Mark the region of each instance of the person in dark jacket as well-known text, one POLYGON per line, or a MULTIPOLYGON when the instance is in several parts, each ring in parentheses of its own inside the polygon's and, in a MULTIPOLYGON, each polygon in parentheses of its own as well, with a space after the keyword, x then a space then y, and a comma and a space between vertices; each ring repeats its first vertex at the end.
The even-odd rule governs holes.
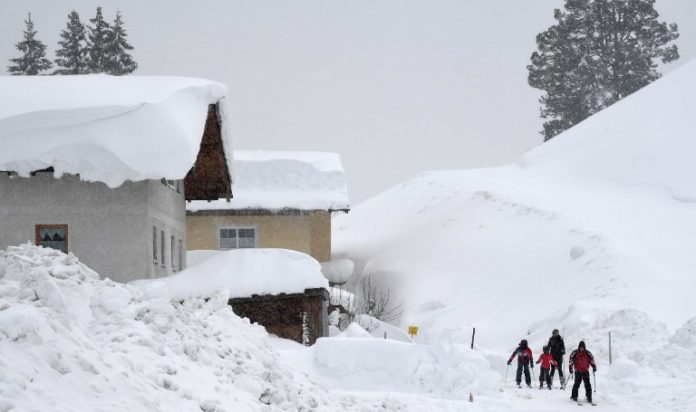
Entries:
POLYGON ((566 352, 564 343, 563 339, 560 335, 558 329, 554 329, 550 338, 548 342, 548 346, 550 347, 550 352, 558 366, 552 366, 550 372, 550 377, 553 382, 554 373, 557 368, 560 381, 562 388, 565 384, 565 378, 563 372, 563 357, 566 352))
POLYGON ((528 387, 531 387, 531 380, 529 367, 534 368, 533 359, 533 355, 531 350, 528 346, 527 340, 522 339, 518 347, 512 354, 506 365, 510 365, 515 357, 517 357, 518 365, 517 363, 516 382, 519 387, 521 384, 522 373, 524 370, 525 380, 528 387))
POLYGON ((575 373, 574 377, 575 381, 572 390, 571 399, 577 402, 578 392, 581 382, 584 382, 585 391, 588 402, 592 403, 592 389, 590 379, 589 369, 591 366, 593 373, 596 372, 596 367, 593 356, 590 351, 586 350, 584 341, 580 341, 577 349, 572 352, 569 359, 569 370, 570 374, 575 373))

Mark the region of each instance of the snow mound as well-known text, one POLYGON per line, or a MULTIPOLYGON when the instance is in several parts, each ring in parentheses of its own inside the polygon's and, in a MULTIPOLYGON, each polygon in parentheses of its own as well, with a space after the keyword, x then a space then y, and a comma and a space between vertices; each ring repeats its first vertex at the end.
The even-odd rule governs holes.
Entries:
POLYGON ((231 298, 240 297, 249 297, 253 295, 274 295, 282 293, 300 293, 309 288, 328 288, 328 282, 322 274, 320 264, 308 254, 284 249, 260 248, 250 248, 225 251, 198 251, 196 256, 202 258, 198 263, 191 265, 179 273, 168 277, 150 280, 142 280, 132 283, 146 290, 154 288, 165 287, 168 299, 179 300, 194 297, 208 297, 224 289, 231 298))
POLYGON ((237 317, 227 304, 227 295, 220 292, 208 300, 190 299, 181 305, 154 295, 146 295, 130 286, 99 279, 95 273, 80 263, 75 256, 27 244, 0 252, 0 397, 2 410, 199 411, 308 410, 336 410, 345 405, 350 409, 370 408, 352 399, 333 395, 280 363, 263 329, 237 317))
POLYGON ((225 198, 214 201, 192 201, 187 203, 187 211, 209 210, 252 209, 268 209, 275 210, 288 209, 311 210, 344 210, 349 208, 345 173, 339 155, 335 153, 313 152, 238 151, 234 151, 234 168, 235 180, 233 186, 234 197, 229 203, 225 198))
POLYGON ((448 398, 467 398, 469 393, 490 394, 497 391, 501 376, 490 371, 490 366, 484 356, 461 345, 421 345, 399 342, 386 339, 352 337, 320 338, 312 348, 316 368, 323 378, 331 381, 331 385, 351 390, 370 391, 391 391, 428 394, 448 398))
POLYGON ((209 104, 219 103, 224 144, 228 159, 232 159, 229 124, 225 116, 225 97, 227 90, 224 85, 206 80, 188 78, 91 75, 70 76, 0 76, 0 140, 4 149, 0 152, 0 170, 17 172, 21 176, 28 176, 33 171, 53 167, 56 178, 66 174, 75 174, 87 181, 102 182, 111 187, 117 187, 127 180, 134 181, 149 179, 183 179, 194 163, 200 147, 209 104))

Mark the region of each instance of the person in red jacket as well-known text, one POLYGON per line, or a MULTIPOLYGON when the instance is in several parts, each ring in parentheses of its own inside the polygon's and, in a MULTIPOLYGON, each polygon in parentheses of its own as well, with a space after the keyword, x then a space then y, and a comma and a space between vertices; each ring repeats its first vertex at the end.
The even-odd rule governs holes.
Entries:
POLYGON ((572 400, 577 401, 579 386, 580 388, 581 381, 584 383, 586 396, 588 402, 592 403, 592 389, 590 379, 589 369, 591 366, 593 373, 596 372, 596 367, 593 356, 590 351, 586 350, 585 342, 580 340, 577 351, 576 349, 571 353, 569 361, 569 371, 571 375, 575 373, 574 377, 575 381, 572 389, 571 398, 572 400))
POLYGON ((558 363, 554 359, 553 355, 550 354, 550 348, 548 345, 543 347, 543 352, 540 356, 536 363, 538 364, 541 363, 539 375, 540 386, 539 390, 543 388, 544 382, 546 382, 549 390, 553 389, 552 388, 552 379, 550 373, 551 366, 558 366, 558 363))
POLYGON ((534 366, 533 361, 533 355, 531 350, 528 346, 527 340, 522 339, 518 347, 512 354, 506 365, 510 365, 515 357, 517 357, 518 365, 517 363, 516 382, 519 388, 521 385, 522 372, 524 371, 525 381, 528 387, 531 387, 531 380, 529 368, 534 366))

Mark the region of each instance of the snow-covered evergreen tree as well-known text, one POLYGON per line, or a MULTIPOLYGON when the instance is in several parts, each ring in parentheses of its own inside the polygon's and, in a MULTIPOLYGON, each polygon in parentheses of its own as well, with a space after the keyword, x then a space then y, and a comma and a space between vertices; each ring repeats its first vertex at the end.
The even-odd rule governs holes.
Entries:
POLYGON ((81 21, 78 13, 74 9, 68 16, 67 28, 60 33, 61 40, 57 43, 61 46, 56 52, 55 64, 59 68, 54 71, 54 74, 68 75, 75 74, 79 74, 87 72, 87 56, 86 33, 85 28, 81 21))
POLYGON ((658 13, 654 7, 655 0, 566 0, 564 10, 555 9, 554 17, 557 23, 537 36, 537 50, 532 54, 528 80, 530 85, 545 92, 541 99, 541 117, 546 119, 542 133, 547 141, 593 114, 640 89, 660 77, 655 60, 669 63, 679 58, 677 46, 671 43, 678 38, 677 25, 660 22, 658 13))
POLYGON ((24 39, 16 44, 16 48, 24 54, 21 57, 10 59, 11 64, 8 68, 9 73, 13 75, 36 75, 51 68, 53 64, 45 57, 46 47, 40 40, 36 39, 37 32, 31 19, 31 13, 29 13, 26 21, 25 19, 26 28, 23 35, 24 39))
POLYGON ((97 7, 96 16, 90 20, 93 26, 88 26, 87 45, 88 52, 87 54, 88 70, 92 73, 102 73, 107 71, 108 61, 106 53, 106 49, 111 35, 111 29, 109 24, 104 20, 101 7, 97 7))
POLYGON ((117 10, 115 19, 111 27, 111 31, 106 48, 107 64, 105 72, 114 75, 120 75, 129 74, 137 69, 137 64, 127 51, 134 49, 127 41, 127 34, 123 24, 121 12, 117 10))

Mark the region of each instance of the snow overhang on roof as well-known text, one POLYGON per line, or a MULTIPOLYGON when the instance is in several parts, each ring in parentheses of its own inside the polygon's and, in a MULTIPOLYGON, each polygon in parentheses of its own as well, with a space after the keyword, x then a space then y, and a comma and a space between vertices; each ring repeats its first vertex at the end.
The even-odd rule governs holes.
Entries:
POLYGON ((66 174, 76 174, 84 181, 102 182, 113 188, 127 181, 138 181, 148 179, 183 179, 192 168, 199 152, 210 105, 216 103, 227 165, 229 171, 232 157, 229 128, 225 107, 226 86, 212 81, 190 78, 130 76, 78 75, 74 76, 0 76, 0 170, 16 172, 19 176, 28 176, 34 171, 52 168, 56 177, 66 174))
POLYGON ((235 210, 270 210, 275 211, 287 209, 310 210, 349 211, 349 203, 345 175, 340 157, 337 153, 315 152, 249 151, 234 151, 234 182, 232 188, 235 197, 229 202, 223 199, 209 202, 203 201, 187 202, 187 211, 192 212, 235 210))

